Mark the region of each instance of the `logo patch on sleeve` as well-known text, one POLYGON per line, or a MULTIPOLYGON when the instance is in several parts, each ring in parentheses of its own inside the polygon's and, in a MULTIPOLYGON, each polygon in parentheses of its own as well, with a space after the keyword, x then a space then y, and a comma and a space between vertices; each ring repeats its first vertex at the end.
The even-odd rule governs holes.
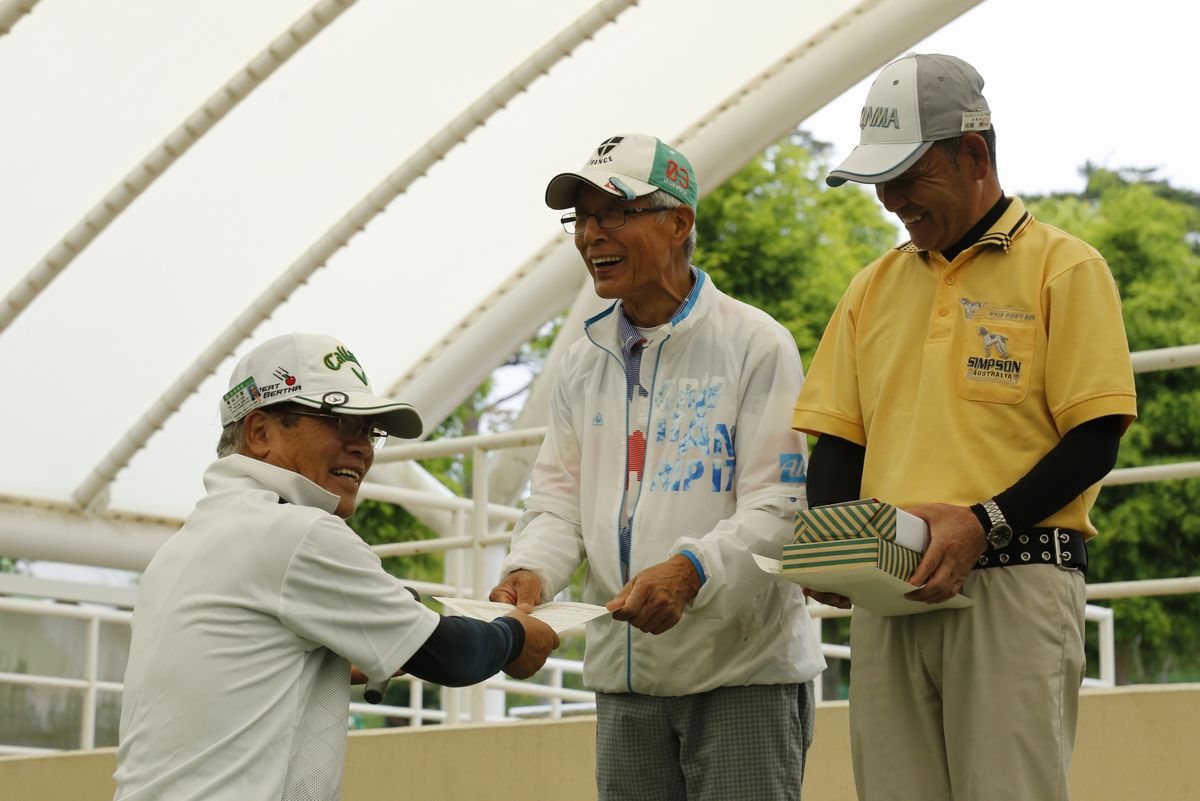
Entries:
POLYGON ((780 483, 795 484, 806 483, 806 467, 804 453, 781 453, 779 457, 780 463, 780 483))

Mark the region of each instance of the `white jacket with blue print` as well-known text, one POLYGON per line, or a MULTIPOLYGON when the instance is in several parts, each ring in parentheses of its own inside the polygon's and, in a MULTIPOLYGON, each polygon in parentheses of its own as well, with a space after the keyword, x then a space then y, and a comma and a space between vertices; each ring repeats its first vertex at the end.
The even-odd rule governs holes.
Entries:
POLYGON ((597 691, 672 696, 703 692, 717 687, 806 682, 824 668, 799 586, 761 573, 751 554, 780 558, 782 546, 792 540, 794 512, 805 504, 805 440, 789 424, 803 369, 792 335, 768 315, 720 292, 700 270, 685 304, 644 352, 639 375, 649 394, 644 473, 637 495, 629 501, 632 517, 629 563, 623 568, 619 544, 627 460, 631 413, 617 327, 620 302, 585 323, 585 335, 565 353, 554 387, 548 432, 534 468, 531 494, 501 574, 524 568, 538 574, 547 601, 565 586, 582 559, 588 561, 583 600, 604 605, 620 591, 628 577, 687 549, 701 563, 705 581, 678 624, 662 635, 649 635, 606 615, 588 624, 584 682, 597 691))

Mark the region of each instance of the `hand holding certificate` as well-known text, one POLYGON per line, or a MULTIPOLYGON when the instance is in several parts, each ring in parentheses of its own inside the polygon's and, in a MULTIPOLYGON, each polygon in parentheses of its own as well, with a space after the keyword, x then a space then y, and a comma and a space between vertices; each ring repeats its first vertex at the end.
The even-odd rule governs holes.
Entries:
MULTIPOLYGON (((549 625, 557 634, 605 614, 609 611, 603 606, 574 602, 555 601, 535 606, 529 615, 549 625)), ((486 621, 490 621, 517 609, 515 605, 507 603, 448 597, 433 597, 443 604, 447 612, 486 621)))

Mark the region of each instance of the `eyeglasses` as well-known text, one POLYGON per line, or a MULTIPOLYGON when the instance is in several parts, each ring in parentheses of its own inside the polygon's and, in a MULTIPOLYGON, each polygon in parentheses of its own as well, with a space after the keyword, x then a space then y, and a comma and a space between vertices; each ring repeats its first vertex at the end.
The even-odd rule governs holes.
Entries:
POLYGON ((332 414, 298 409, 294 407, 288 407, 277 411, 282 414, 291 414, 333 421, 336 425, 339 437, 345 442, 351 442, 356 441, 365 436, 372 447, 376 449, 382 448, 388 437, 388 433, 377 426, 373 418, 353 415, 339 414, 332 414))
POLYGON ((621 207, 602 210, 591 214, 576 212, 564 214, 561 218, 561 222, 566 233, 571 234, 581 233, 585 229, 589 218, 593 218, 601 229, 609 230, 619 228, 625 224, 629 216, 638 214, 667 211, 673 207, 625 208, 621 207))

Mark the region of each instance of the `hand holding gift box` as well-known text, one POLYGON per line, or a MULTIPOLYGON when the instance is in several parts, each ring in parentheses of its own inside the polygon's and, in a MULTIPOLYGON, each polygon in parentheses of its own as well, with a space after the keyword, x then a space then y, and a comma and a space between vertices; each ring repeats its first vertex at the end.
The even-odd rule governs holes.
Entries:
POLYGON ((904 598, 914 587, 906 582, 916 568, 929 541, 928 527, 922 519, 873 498, 841 504, 833 504, 802 511, 797 514, 794 544, 784 546, 781 562, 755 556, 760 568, 813 590, 834 593, 850 598, 853 604, 883 616, 902 615, 945 609, 959 609, 973 605, 971 599, 958 595, 936 605, 904 598))

